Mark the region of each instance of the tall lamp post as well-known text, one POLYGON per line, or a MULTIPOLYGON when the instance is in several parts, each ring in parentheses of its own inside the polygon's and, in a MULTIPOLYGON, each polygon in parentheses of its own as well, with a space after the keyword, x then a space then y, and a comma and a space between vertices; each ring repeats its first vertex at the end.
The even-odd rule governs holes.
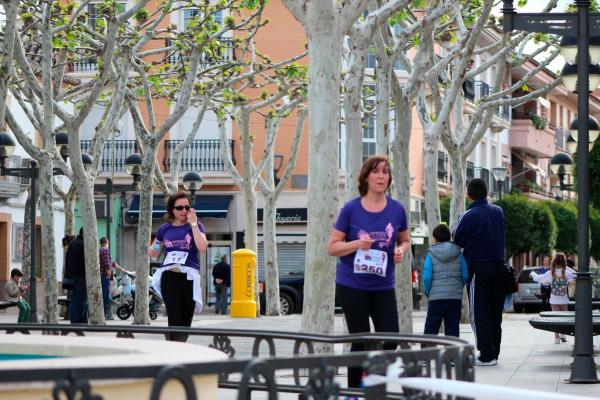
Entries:
POLYGON ((492 169, 492 173, 495 181, 497 182, 499 197, 499 201, 502 201, 503 188, 504 184, 506 178, 508 173, 508 169, 504 167, 496 167, 492 169))
POLYGON ((199 190, 203 184, 203 179, 198 173, 194 172, 187 172, 183 178, 183 184, 185 189, 191 192, 191 199, 190 197, 192 207, 196 206, 195 205, 195 192, 199 190))
MULTIPOLYGON (((576 90, 578 97, 578 120, 589 121, 589 92, 595 89, 600 82, 596 81, 600 67, 596 66, 600 60, 600 54, 597 44, 600 37, 600 13, 589 13, 590 0, 575 0, 576 13, 517 13, 511 0, 503 0, 503 32, 517 30, 562 35, 561 52, 567 62, 563 71, 563 81, 570 90, 576 90), (592 73, 594 83, 590 85, 592 73)), ((591 284, 591 275, 589 271, 589 200, 590 196, 589 181, 589 164, 588 145, 590 137, 589 132, 589 123, 577 123, 578 157, 578 252, 579 270, 576 281, 575 342, 573 366, 571 370, 570 383, 598 383, 593 354, 591 284)))
POLYGON ((141 155, 137 153, 133 153, 125 159, 124 164, 126 171, 132 175, 134 180, 132 187, 120 188, 119 187, 115 188, 111 177, 107 177, 105 185, 106 203, 106 238, 110 240, 112 214, 111 216, 112 207, 111 202, 113 193, 118 192, 125 192, 134 188, 138 183, 140 179, 140 172, 142 161, 141 155))
MULTIPOLYGON (((9 168, 5 167, 5 159, 11 156, 14 152, 16 147, 16 143, 12 137, 4 132, 0 132, 0 176, 10 176, 30 178, 31 190, 30 226, 31 231, 30 236, 30 275, 29 282, 31 309, 29 322, 38 323, 37 310, 37 290, 35 248, 36 250, 36 205, 37 201, 36 184, 36 180, 38 176, 38 169, 36 161, 31 160, 29 168, 9 168)), ((64 132, 60 132, 55 135, 56 145, 63 159, 67 158, 68 135, 64 132)), ((93 159, 87 154, 82 152, 82 160, 86 169, 91 166, 93 159)), ((58 168, 54 168, 53 175, 61 175, 64 173, 58 168)))

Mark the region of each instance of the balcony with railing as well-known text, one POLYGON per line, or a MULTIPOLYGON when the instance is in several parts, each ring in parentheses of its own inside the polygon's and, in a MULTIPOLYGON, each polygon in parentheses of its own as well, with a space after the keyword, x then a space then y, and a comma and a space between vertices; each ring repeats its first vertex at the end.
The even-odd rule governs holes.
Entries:
MULTIPOLYGON (((193 140, 183 151, 180 163, 180 171, 193 171, 197 172, 220 171, 225 171, 226 167, 221 155, 221 145, 220 140, 216 139, 193 140)), ((125 159, 131 154, 139 151, 135 140, 112 140, 105 143, 103 150, 99 168, 99 173, 126 173, 125 166, 125 159)), ((173 154, 177 145, 183 142, 183 140, 164 140, 164 157, 162 164, 167 172, 170 170, 173 154)), ((83 152, 90 152, 91 140, 81 140, 81 148, 83 152)), ((230 139, 229 144, 231 150, 231 154, 234 154, 234 141, 230 139)))
MULTIPOLYGON (((210 172, 213 171, 215 172, 226 171, 226 166, 224 161, 221 156, 221 141, 218 139, 205 139, 201 140, 194 140, 183 150, 180 165, 180 171, 210 172)), ((165 171, 169 171, 171 167, 173 154, 176 148, 184 140, 166 140, 164 143, 164 152, 165 156, 163 162, 165 171)), ((234 154, 234 140, 229 140, 231 154, 234 154)), ((233 161, 235 165, 235 157, 233 161)))
MULTIPOLYGON (((219 52, 218 56, 210 55, 206 53, 202 54, 200 61, 200 68, 206 68, 215 65, 235 60, 234 44, 232 39, 223 39, 219 41, 223 44, 218 51, 219 52)), ((70 66, 70 72, 77 72, 81 73, 90 72, 94 72, 98 70, 98 63, 96 57, 82 57, 72 62, 70 66)), ((168 62, 174 64, 180 62, 181 58, 180 52, 176 52, 167 57, 168 62)))
MULTIPOLYGON (((101 173, 126 173, 124 160, 131 154, 138 152, 137 145, 135 140, 110 140, 105 142, 98 171, 101 173)), ((90 153, 91 140, 80 140, 82 152, 90 153)))
MULTIPOLYGON (((0 198, 7 198, 16 196, 23 192, 29 184, 29 178, 25 177, 5 176, 0 176, 0 198)), ((30 159, 12 155, 12 156, 7 158, 4 164, 6 168, 26 168, 30 167, 30 159)))
POLYGON ((542 117, 535 114, 513 110, 512 121, 510 129, 509 144, 511 148, 518 149, 538 157, 552 157, 556 152, 556 133, 554 129, 550 127, 547 121, 542 117))

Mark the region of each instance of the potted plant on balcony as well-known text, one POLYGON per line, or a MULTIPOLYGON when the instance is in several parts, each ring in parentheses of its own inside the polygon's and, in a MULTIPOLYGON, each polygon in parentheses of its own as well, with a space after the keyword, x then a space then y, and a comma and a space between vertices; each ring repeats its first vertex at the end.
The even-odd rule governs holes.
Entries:
POLYGON ((539 130, 545 129, 548 125, 548 120, 534 113, 530 113, 530 118, 534 127, 539 130))

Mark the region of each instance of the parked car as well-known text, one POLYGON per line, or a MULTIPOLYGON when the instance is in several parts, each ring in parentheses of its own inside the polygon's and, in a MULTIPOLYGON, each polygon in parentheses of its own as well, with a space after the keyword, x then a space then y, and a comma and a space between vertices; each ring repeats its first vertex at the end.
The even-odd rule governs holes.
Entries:
MULTIPOLYGON (((282 315, 287 315, 295 313, 302 313, 303 301, 304 276, 303 272, 291 272, 284 276, 280 276, 279 280, 280 296, 280 307, 282 315)), ((265 290, 265 284, 263 281, 259 281, 259 294, 261 310, 261 313, 264 313, 266 305, 265 290)), ((341 308, 336 296, 335 301, 335 312, 342 312, 341 308)))
POLYGON ((518 291, 513 296, 513 310, 518 313, 535 309, 539 311, 542 306, 542 301, 540 295, 540 284, 534 281, 530 276, 531 272, 541 273, 541 268, 529 268, 527 267, 520 271, 517 277, 517 283, 518 291))
MULTIPOLYGON (((287 315, 301 312, 303 299, 304 275, 301 273, 291 273, 284 276, 280 276, 279 280, 280 300, 280 306, 282 315, 287 315)), ((265 289, 265 284, 262 280, 259 284, 259 294, 261 311, 263 314, 266 306, 265 289)))

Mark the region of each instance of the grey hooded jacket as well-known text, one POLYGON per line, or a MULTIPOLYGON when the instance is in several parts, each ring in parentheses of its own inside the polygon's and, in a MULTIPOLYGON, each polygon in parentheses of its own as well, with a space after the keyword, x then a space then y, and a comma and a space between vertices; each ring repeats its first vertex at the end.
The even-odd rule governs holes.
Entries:
POLYGON ((429 250, 430 259, 432 264, 432 274, 431 289, 429 295, 429 300, 463 299, 463 285, 461 273, 461 251, 460 247, 452 242, 443 242, 431 246, 429 250))

